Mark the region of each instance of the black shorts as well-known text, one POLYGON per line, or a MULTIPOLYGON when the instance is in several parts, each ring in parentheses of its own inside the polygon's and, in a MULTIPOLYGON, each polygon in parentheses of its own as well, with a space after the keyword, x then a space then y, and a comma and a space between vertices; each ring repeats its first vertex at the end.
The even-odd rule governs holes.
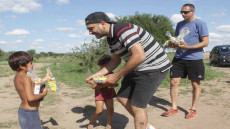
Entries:
POLYGON ((164 78, 166 77, 169 70, 163 72, 157 71, 149 73, 130 73, 124 76, 123 81, 122 79, 121 87, 118 92, 117 95, 117 97, 127 98, 130 99, 132 107, 133 106, 135 106, 141 108, 145 108, 158 87, 164 78))
POLYGON ((205 70, 203 61, 202 59, 200 60, 185 60, 174 58, 172 62, 173 65, 170 70, 170 78, 177 78, 181 77, 182 78, 186 78, 188 74, 189 81, 190 80, 204 80, 204 74, 205 70))

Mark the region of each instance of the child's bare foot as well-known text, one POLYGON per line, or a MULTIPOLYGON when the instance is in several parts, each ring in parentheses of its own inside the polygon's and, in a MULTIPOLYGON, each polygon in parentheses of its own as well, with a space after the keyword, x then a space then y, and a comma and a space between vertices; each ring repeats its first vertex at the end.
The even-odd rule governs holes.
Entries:
POLYGON ((93 129, 93 124, 89 124, 87 129, 93 129))
POLYGON ((106 127, 106 129, 112 129, 111 125, 107 124, 106 127))

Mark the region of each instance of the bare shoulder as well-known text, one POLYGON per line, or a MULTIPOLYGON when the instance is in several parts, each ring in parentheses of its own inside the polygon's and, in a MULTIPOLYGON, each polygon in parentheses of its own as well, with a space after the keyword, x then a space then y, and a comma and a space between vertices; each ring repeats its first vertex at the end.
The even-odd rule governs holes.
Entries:
POLYGON ((26 76, 27 75, 16 74, 14 79, 15 83, 23 83, 30 82, 31 81, 30 77, 26 76))
POLYGON ((14 82, 16 89, 21 89, 21 88, 26 86, 24 85, 27 85, 31 83, 31 81, 30 77, 26 76, 27 75, 16 74, 14 80, 14 82))

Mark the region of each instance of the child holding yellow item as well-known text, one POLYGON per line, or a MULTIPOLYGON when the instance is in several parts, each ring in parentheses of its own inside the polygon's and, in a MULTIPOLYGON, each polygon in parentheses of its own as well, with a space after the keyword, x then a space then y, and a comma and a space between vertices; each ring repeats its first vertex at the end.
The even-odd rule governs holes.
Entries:
POLYGON ((41 121, 40 119, 38 110, 40 103, 47 94, 48 90, 44 87, 43 87, 40 92, 34 92, 36 88, 34 87, 38 84, 37 83, 41 84, 47 80, 52 75, 51 73, 47 73, 44 79, 39 79, 38 78, 39 82, 37 82, 27 75, 28 72, 32 71, 34 64, 32 63, 33 59, 33 57, 27 53, 23 51, 18 51, 9 56, 9 57, 8 61, 9 65, 13 71, 16 71, 16 74, 14 78, 14 82, 15 88, 21 99, 21 103, 18 110, 18 118, 21 129, 42 129, 41 121))
MULTIPOLYGON (((114 110, 113 105, 113 98, 117 97, 115 91, 113 87, 118 85, 110 86, 109 86, 105 84, 100 84, 101 82, 102 81, 106 79, 106 77, 102 77, 100 81, 98 83, 97 80, 101 78, 97 78, 93 84, 92 83, 92 88, 95 89, 95 98, 96 110, 94 114, 92 116, 90 122, 88 126, 88 129, 93 129, 93 126, 96 119, 102 112, 103 111, 103 107, 104 103, 105 103, 107 110, 107 122, 106 129, 111 129, 111 122, 114 110)), ((98 65, 102 68, 103 68, 105 64, 109 62, 111 59, 112 58, 108 55, 103 55, 98 61, 98 65)))

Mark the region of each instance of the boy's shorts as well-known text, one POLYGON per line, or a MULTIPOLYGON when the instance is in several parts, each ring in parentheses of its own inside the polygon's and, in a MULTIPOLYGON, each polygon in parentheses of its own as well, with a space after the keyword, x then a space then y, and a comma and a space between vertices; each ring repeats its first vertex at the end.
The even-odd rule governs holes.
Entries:
POLYGON ((170 70, 170 78, 177 78, 181 77, 182 78, 186 78, 188 74, 189 81, 190 80, 204 80, 204 74, 205 70, 203 61, 202 59, 200 60, 185 60, 174 58, 172 62, 173 65, 170 70))
POLYGON ((20 107, 19 106, 18 114, 18 118, 21 129, 43 129, 41 124, 41 120, 40 119, 38 110, 27 110, 20 107))
POLYGON ((104 101, 110 99, 112 99, 116 97, 116 93, 114 89, 115 88, 106 88, 102 89, 96 89, 95 92, 95 100, 98 101, 104 101))
POLYGON ((127 98, 130 99, 131 105, 137 107, 141 108, 145 108, 158 87, 164 78, 166 77, 169 70, 162 72, 161 71, 157 71, 146 73, 138 73, 132 72, 124 76, 124 77, 121 83, 121 87, 118 92, 117 95, 117 97, 127 98))

